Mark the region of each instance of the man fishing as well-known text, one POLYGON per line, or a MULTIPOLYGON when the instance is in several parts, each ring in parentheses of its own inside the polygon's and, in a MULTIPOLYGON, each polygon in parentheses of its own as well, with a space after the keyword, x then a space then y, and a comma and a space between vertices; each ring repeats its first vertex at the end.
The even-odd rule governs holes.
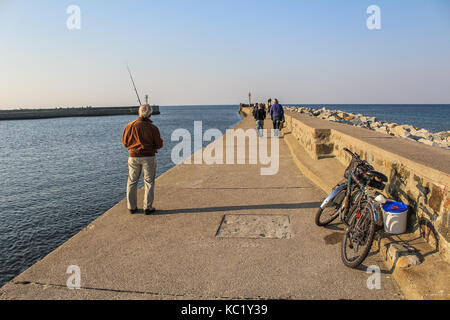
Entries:
POLYGON ((127 185, 127 208, 131 214, 136 213, 137 209, 137 186, 142 170, 144 179, 144 199, 143 203, 144 213, 148 215, 156 211, 153 206, 156 165, 156 154, 158 149, 162 148, 163 144, 160 134, 159 129, 154 125, 150 119, 152 112, 151 105, 145 104, 140 106, 138 119, 127 124, 124 130, 122 138, 122 143, 129 151, 129 156, 128 163, 129 171, 127 185))

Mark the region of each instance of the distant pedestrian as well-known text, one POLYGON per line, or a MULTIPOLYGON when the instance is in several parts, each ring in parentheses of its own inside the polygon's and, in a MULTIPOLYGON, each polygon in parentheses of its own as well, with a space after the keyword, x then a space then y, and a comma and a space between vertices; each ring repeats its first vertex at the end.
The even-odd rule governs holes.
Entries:
POLYGON ((266 105, 267 109, 267 114, 270 114, 270 110, 272 105, 272 99, 268 99, 268 101, 266 105))
POLYGON ((254 118, 255 116, 255 114, 258 108, 258 104, 256 103, 252 105, 252 114, 254 118))
POLYGON ((143 203, 144 213, 148 215, 156 210, 153 206, 154 196, 155 177, 156 167, 156 154, 158 149, 162 148, 163 142, 160 136, 159 129, 154 125, 150 119, 152 112, 150 105, 146 104, 140 106, 138 119, 127 124, 124 130, 122 138, 122 142, 125 147, 129 149, 129 156, 128 163, 129 171, 127 185, 127 207, 130 213, 135 213, 137 210, 137 186, 142 170, 144 179, 144 201, 143 203))
POLYGON ((254 114, 254 117, 256 121, 256 129, 258 133, 259 137, 263 137, 263 135, 264 121, 266 117, 266 113, 263 107, 263 104, 259 104, 257 109, 254 114))
POLYGON ((275 132, 274 135, 277 136, 279 135, 280 124, 282 120, 284 117, 284 111, 282 106, 281 106, 276 98, 273 99, 274 103, 271 107, 270 112, 272 119, 275 132))

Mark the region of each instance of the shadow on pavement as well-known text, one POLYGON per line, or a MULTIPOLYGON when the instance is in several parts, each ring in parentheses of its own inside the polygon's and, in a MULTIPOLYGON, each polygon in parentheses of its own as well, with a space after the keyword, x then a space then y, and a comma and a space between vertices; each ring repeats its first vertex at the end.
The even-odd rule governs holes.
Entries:
POLYGON ((201 208, 184 208, 168 210, 157 210, 155 215, 176 214, 183 213, 192 213, 215 212, 228 211, 251 210, 279 209, 305 209, 316 208, 320 206, 321 202, 308 202, 304 203, 289 203, 257 205, 250 205, 228 206, 209 207, 201 208))

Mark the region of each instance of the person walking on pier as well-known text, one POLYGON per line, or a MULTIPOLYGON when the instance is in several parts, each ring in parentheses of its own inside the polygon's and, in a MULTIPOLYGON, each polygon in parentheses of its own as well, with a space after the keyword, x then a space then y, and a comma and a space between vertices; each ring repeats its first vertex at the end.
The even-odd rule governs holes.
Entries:
POLYGON ((284 115, 284 111, 282 106, 281 106, 276 98, 273 99, 274 103, 271 107, 269 112, 272 118, 274 130, 275 130, 274 136, 278 137, 280 126, 281 120, 283 119, 284 115))
POLYGON ((266 117, 266 113, 263 107, 263 104, 259 104, 258 107, 258 108, 254 113, 253 115, 256 121, 256 129, 259 136, 259 137, 263 137, 263 135, 264 121, 266 117))
POLYGON ((162 148, 163 144, 159 130, 152 122, 150 118, 152 114, 152 109, 150 105, 145 104, 140 106, 138 119, 127 124, 124 130, 122 138, 122 143, 129 151, 128 167, 129 171, 127 185, 127 207, 130 213, 134 214, 137 210, 137 186, 142 170, 144 181, 144 204, 143 202, 144 213, 148 215, 154 212, 155 208, 153 207, 156 166, 156 154, 158 149, 162 148))
POLYGON ((268 101, 266 105, 267 113, 268 114, 270 114, 270 110, 272 105, 272 99, 268 99, 268 101))
POLYGON ((252 114, 254 118, 256 113, 256 112, 258 108, 258 103, 253 104, 255 105, 251 105, 252 110, 252 114))

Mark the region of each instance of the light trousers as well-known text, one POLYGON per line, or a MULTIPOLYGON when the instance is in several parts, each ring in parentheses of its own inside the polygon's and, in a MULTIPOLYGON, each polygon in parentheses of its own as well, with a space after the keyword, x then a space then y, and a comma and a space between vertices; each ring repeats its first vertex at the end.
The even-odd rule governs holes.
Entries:
POLYGON ((128 209, 132 210, 137 209, 137 187, 141 172, 143 172, 144 184, 144 194, 143 209, 151 209, 154 199, 154 187, 155 183, 156 163, 156 159, 153 155, 153 157, 129 157, 128 162, 129 171, 127 185, 127 205, 128 209))

